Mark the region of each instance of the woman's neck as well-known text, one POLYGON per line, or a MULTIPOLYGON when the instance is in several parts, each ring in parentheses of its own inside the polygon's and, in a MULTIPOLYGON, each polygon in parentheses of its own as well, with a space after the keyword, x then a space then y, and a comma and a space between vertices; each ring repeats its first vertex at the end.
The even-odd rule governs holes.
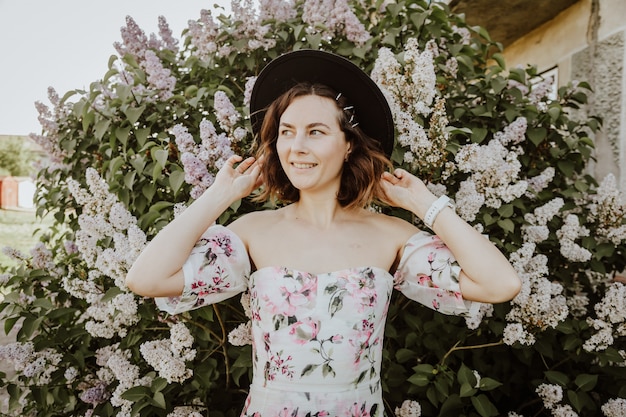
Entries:
POLYGON ((340 205, 336 197, 328 198, 316 198, 312 196, 301 196, 300 200, 291 205, 291 213, 294 220, 303 221, 314 227, 321 229, 327 229, 332 227, 338 221, 342 220, 350 210, 345 208, 340 205))

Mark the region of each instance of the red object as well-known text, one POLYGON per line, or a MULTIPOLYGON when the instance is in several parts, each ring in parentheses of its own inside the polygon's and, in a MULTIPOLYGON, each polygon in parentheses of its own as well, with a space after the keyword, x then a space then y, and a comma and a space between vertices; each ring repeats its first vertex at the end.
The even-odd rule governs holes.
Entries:
POLYGON ((18 182, 15 177, 7 176, 5 177, 0 177, 0 209, 14 208, 18 207, 18 182))

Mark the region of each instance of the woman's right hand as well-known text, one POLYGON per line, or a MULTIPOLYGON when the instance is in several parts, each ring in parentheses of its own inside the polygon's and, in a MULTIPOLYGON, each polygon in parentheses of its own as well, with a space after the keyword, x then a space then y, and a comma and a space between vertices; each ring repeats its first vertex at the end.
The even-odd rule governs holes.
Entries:
POLYGON ((258 160, 253 157, 249 157, 244 160, 240 155, 232 155, 218 172, 212 187, 220 188, 227 192, 232 194, 234 200, 246 197, 251 194, 254 190, 261 186, 263 182, 261 174, 261 165, 262 161, 258 160))

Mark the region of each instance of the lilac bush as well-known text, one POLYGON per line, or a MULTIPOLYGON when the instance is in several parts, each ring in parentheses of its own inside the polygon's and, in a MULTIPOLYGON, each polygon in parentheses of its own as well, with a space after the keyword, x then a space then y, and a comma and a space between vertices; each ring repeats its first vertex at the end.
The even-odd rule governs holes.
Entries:
MULTIPOLYGON (((293 49, 318 48, 344 55, 368 71, 383 90, 393 110, 398 139, 391 159, 422 178, 436 195, 446 194, 456 199, 458 214, 491 239, 509 258, 524 282, 521 293, 508 304, 484 305, 474 318, 445 317, 395 294, 389 312, 383 376, 387 415, 403 416, 623 416, 626 402, 626 285, 619 275, 626 265, 626 206, 613 176, 595 179, 586 168, 593 155, 593 134, 602 127, 600 117, 576 118, 592 90, 584 81, 560 87, 557 99, 546 96, 551 80, 540 80, 535 68, 506 68, 499 46, 482 28, 470 27, 443 4, 414 0, 397 3, 340 0, 262 1, 233 1, 231 16, 203 9, 178 39, 174 38, 165 18, 159 18, 159 34, 146 35, 129 16, 103 77, 91 84, 89 91, 48 92, 50 104, 37 103, 43 132, 31 135, 49 155, 38 174, 37 211, 56 220, 29 255, 6 249, 20 264, 0 274, 4 297, 0 307, 5 333, 17 328, 17 342, 0 347, 0 360, 13 364, 14 376, 0 375, 0 383, 10 397, 0 410, 6 416, 236 416, 242 408, 250 378, 249 294, 174 317, 158 311, 153 300, 133 296, 124 285, 125 274, 148 240, 210 185, 218 169, 231 154, 251 154, 253 143, 247 106, 256 75, 270 59, 293 49)), ((267 208, 245 199, 233 204, 218 220, 225 224, 246 212, 267 208)), ((419 224, 419 220, 399 209, 374 208, 419 224)))

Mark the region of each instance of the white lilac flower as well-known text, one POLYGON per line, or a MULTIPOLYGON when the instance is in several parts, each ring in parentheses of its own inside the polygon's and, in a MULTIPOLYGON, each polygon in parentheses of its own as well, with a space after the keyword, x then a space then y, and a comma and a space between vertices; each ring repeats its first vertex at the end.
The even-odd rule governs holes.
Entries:
POLYGON ((597 224, 596 234, 604 240, 610 242, 615 245, 619 245, 626 240, 626 224, 624 224, 626 213, 626 205, 623 200, 621 193, 617 186, 617 182, 614 174, 609 174, 603 179, 598 188, 596 194, 591 196, 589 206, 590 213, 589 220, 597 224))
POLYGON ((159 34, 163 42, 163 47, 177 54, 178 50, 178 40, 172 36, 172 32, 164 16, 158 16, 158 22, 159 34))
POLYGON ((146 72, 148 85, 157 91, 158 96, 162 100, 166 100, 172 97, 176 82, 176 77, 172 76, 171 71, 163 66, 161 61, 154 51, 148 49, 145 53, 145 58, 142 64, 142 66, 146 72))
POLYGON ((241 118, 241 114, 236 109, 224 91, 218 90, 214 96, 214 105, 216 117, 220 126, 224 131, 228 132, 232 131, 241 118))
POLYGON ((421 417, 421 406, 418 401, 408 400, 404 400, 400 408, 396 407, 395 412, 395 417, 421 417))
POLYGON ((223 165, 228 158, 234 153, 231 147, 231 141, 225 133, 218 133, 211 121, 203 119, 200 125, 200 144, 196 143, 188 132, 187 128, 181 125, 174 126, 171 131, 175 136, 176 143, 182 153, 181 160, 185 174, 185 182, 193 186, 191 192, 192 198, 196 199, 214 182, 214 175, 223 165))
POLYGON ((467 329, 473 330, 477 329, 482 321, 486 317, 492 317, 494 309, 493 304, 486 303, 482 303, 477 313, 473 316, 468 316, 465 318, 467 329))
POLYGON ((307 24, 307 32, 313 34, 320 33, 322 38, 330 40, 337 35, 341 35, 345 36, 347 40, 351 41, 358 45, 363 45, 371 38, 371 34, 366 29, 352 10, 350 4, 347 0, 306 0, 303 6, 302 20, 307 24), (325 28, 321 32, 320 28, 325 28))
POLYGON ((626 399, 622 398, 615 398, 609 400, 604 404, 602 405, 601 410, 605 417, 622 417, 626 415, 626 399))
POLYGON ((588 351, 602 351, 612 345, 615 338, 626 336, 626 285, 618 281, 608 285, 606 292, 601 300, 594 307, 596 314, 596 319, 587 318, 587 322, 596 332, 583 344, 583 348, 588 351))
POLYGON ((178 406, 174 408, 172 412, 167 415, 167 417, 203 417, 204 415, 198 408, 191 406, 178 406))
POLYGON ((189 378, 193 375, 193 370, 186 368, 185 360, 175 355, 171 348, 172 344, 171 340, 165 339, 148 341, 141 344, 140 349, 141 354, 145 361, 158 372, 159 376, 166 379, 169 383, 176 382, 182 382, 189 378))
POLYGON ((574 214, 570 214, 565 217, 563 226, 556 232, 560 245, 560 252, 565 258, 573 262, 585 262, 591 259, 592 255, 590 251, 582 247, 574 241, 581 237, 589 236, 589 230, 583 226, 580 225, 579 218, 574 214))
POLYGON ((561 386, 552 384, 542 384, 537 387, 536 391, 539 396, 542 400, 545 407, 552 410, 559 403, 563 400, 563 390, 561 386))
POLYGON ((217 49, 217 38, 220 32, 219 27, 213 19, 211 11, 202 8, 200 19, 196 21, 190 20, 188 24, 189 28, 188 33, 191 45, 195 48, 194 54, 201 59, 207 59, 216 53, 217 49))
POLYGON ((568 316, 569 311, 562 285, 548 280, 549 269, 547 265, 547 256, 540 254, 535 254, 536 243, 526 242, 519 250, 510 254, 510 261, 522 282, 521 290, 511 302, 511 308, 506 317, 508 323, 505 329, 505 343, 510 344, 517 342, 525 344, 533 344, 535 339, 531 332, 539 331, 555 327, 568 316))
POLYGON ((272 19, 278 21, 286 21, 295 18, 297 15, 297 11, 294 0, 259 0, 259 8, 260 12, 259 19, 263 21, 272 19))
POLYGON ((251 321, 247 321, 246 323, 242 323, 228 334, 228 339, 231 344, 235 346, 242 346, 252 344, 253 338, 252 339, 251 321))
POLYGON ((115 41, 114 46, 120 56, 124 56, 129 53, 139 61, 142 61, 146 50, 148 47, 148 39, 146 36, 144 31, 140 28, 132 17, 128 16, 126 18, 126 26, 121 28, 121 36, 124 43, 116 42, 115 41))

